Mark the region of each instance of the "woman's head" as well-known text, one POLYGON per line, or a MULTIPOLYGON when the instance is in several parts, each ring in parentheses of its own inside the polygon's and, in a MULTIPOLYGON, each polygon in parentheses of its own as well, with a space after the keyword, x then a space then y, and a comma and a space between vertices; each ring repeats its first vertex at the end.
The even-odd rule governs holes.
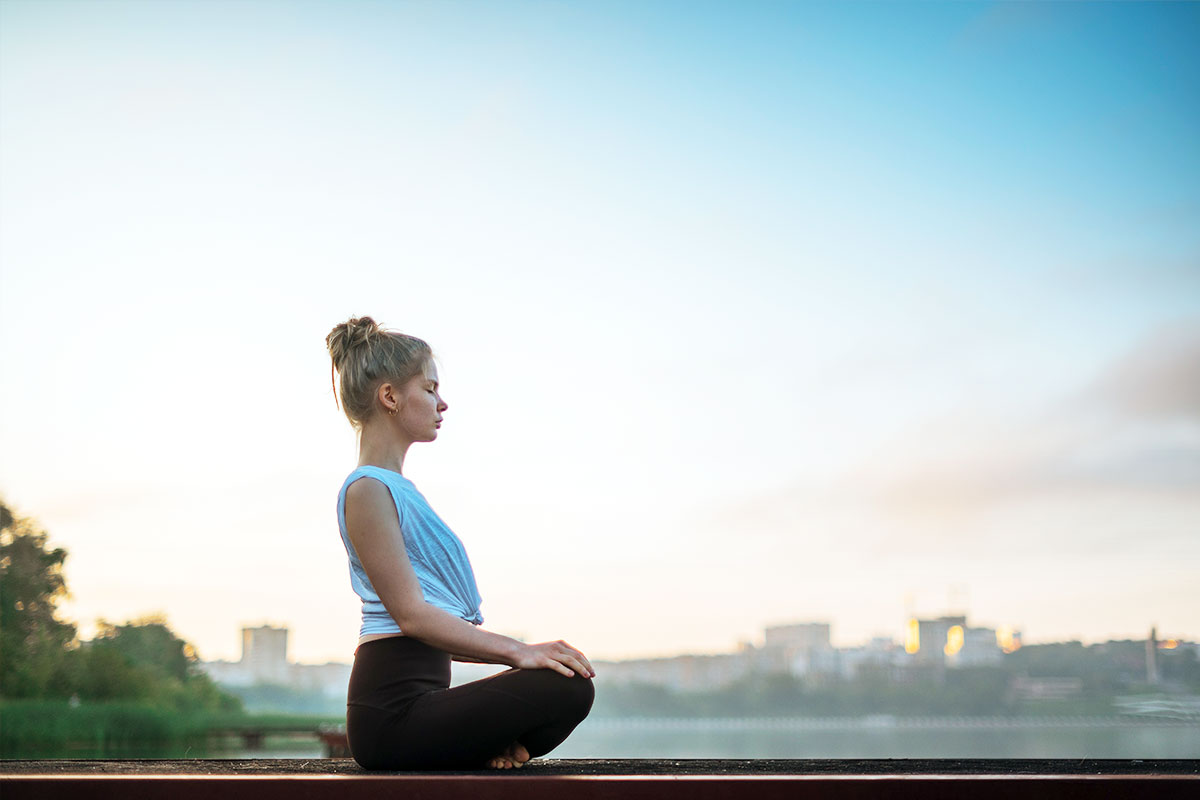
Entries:
POLYGON ((381 408, 378 389, 386 382, 401 388, 418 376, 423 376, 432 365, 432 351, 428 344, 419 338, 383 329, 370 316, 351 319, 334 327, 326 338, 327 347, 340 381, 339 394, 342 408, 353 425, 358 429, 381 408))

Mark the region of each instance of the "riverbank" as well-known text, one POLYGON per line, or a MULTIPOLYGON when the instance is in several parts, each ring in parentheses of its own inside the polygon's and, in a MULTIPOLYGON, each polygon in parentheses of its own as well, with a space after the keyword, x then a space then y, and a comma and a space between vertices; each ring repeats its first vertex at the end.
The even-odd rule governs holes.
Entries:
POLYGON ((193 751, 203 753, 224 748, 253 747, 266 737, 302 734, 313 738, 320 727, 344 722, 344 718, 335 717, 202 711, 182 712, 137 702, 75 703, 59 700, 11 700, 0 703, 0 758, 9 759, 80 757, 183 757, 193 751))

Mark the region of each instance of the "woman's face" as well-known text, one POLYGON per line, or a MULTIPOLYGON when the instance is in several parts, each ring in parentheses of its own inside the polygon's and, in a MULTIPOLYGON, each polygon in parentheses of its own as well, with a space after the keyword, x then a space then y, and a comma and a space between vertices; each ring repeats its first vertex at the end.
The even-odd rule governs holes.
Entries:
POLYGON ((438 374, 435 365, 428 361, 422 373, 415 376, 405 384, 402 402, 398 410, 396 422, 402 427, 407 438, 414 442, 435 440, 442 420, 442 414, 448 407, 439 394, 438 374))

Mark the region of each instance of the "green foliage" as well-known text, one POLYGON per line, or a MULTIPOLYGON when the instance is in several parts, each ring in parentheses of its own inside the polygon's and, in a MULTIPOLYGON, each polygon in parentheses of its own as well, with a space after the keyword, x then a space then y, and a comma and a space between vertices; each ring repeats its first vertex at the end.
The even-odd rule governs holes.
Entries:
POLYGON ((68 553, 62 548, 48 549, 47 536, 32 520, 18 517, 0 500, 0 697, 37 697, 43 695, 63 651, 75 638, 75 626, 57 618, 57 603, 68 594, 61 569, 68 553))
POLYGON ((209 752, 240 731, 294 733, 298 728, 315 730, 323 726, 344 722, 344 715, 248 715, 240 711, 200 711, 181 713, 143 702, 118 701, 82 703, 59 700, 0 700, 0 758, 49 758, 80 755, 93 756, 162 757, 168 754, 183 756, 209 752))
MULTIPOLYGON (((110 703, 121 701, 138 708, 149 707, 162 713, 241 712, 241 701, 219 689, 199 668, 195 650, 171 631, 163 618, 154 616, 117 625, 102 622, 97 636, 90 642, 75 641, 75 626, 56 617, 56 603, 68 594, 62 569, 67 553, 63 548, 49 549, 46 533, 30 520, 17 517, 8 506, 0 501, 0 698, 37 698, 110 703)), ((91 712, 74 710, 69 716, 83 720, 91 712)))
POLYGON ((132 665, 160 679, 186 681, 194 674, 197 661, 194 650, 171 631, 162 617, 150 617, 120 625, 113 625, 106 622, 100 622, 100 630, 92 642, 92 647, 98 650, 109 649, 120 654, 132 665))
MULTIPOLYGON (((35 758, 56 757, 80 752, 109 755, 146 753, 161 754, 165 750, 178 749, 183 756, 186 747, 202 747, 212 742, 214 732, 232 731, 244 728, 259 729, 264 727, 240 712, 203 712, 182 714, 147 703, 124 701, 81 703, 58 700, 23 700, 0 701, 0 711, 4 724, 0 728, 0 758, 35 758)), ((265 728, 285 726, 280 720, 268 720, 265 728)))

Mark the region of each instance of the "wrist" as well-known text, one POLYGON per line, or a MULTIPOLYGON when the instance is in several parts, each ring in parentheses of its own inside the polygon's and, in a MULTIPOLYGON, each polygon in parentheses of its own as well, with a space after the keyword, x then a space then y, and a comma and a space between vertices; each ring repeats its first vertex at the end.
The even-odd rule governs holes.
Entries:
POLYGON ((524 653, 529 646, 519 641, 514 639, 509 639, 510 645, 509 645, 505 663, 509 666, 514 667, 518 667, 524 653))

